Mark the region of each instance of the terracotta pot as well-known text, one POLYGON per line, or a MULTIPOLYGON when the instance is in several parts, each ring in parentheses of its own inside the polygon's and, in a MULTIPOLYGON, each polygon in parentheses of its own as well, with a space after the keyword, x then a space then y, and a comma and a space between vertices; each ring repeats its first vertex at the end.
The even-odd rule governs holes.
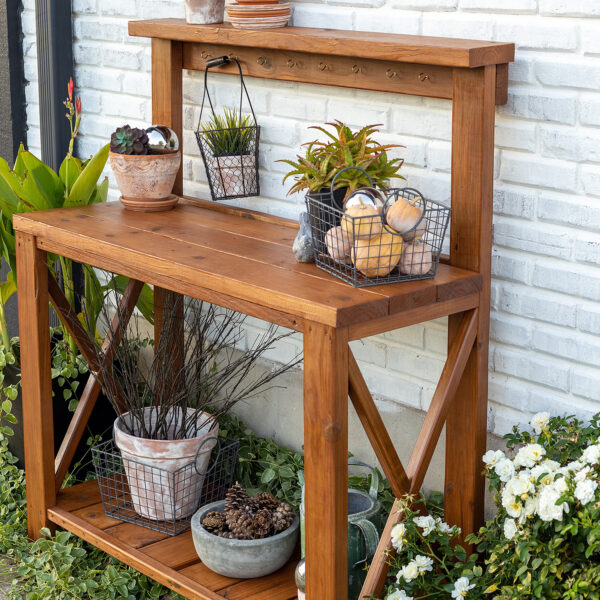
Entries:
POLYGON ((216 195, 220 197, 223 196, 231 196, 244 195, 256 187, 256 158, 254 154, 217 156, 212 158, 212 166, 215 172, 215 175, 213 184, 216 188, 216 195))
MULTIPOLYGON (((129 413, 125 413, 114 422, 114 440, 121 454, 135 512, 146 518, 163 521, 187 518, 197 510, 212 450, 217 442, 218 426, 211 419, 196 438, 177 440, 153 440, 131 435, 123 425, 130 422, 134 431, 139 430, 139 426, 129 413)), ((144 409, 145 423, 150 424, 156 421, 155 407, 148 407, 144 409)), ((173 427, 178 426, 182 419, 183 414, 181 409, 175 409, 172 416, 173 427)), ((211 416, 206 413, 201 413, 199 420, 205 420, 211 416)))
POLYGON ((122 195, 121 201, 127 209, 148 212, 167 210, 174 207, 178 201, 178 197, 171 194, 181 162, 181 152, 158 155, 127 155, 110 152, 110 163, 122 195))
POLYGON ((185 0, 186 22, 193 24, 201 24, 222 23, 224 19, 225 0, 185 0))

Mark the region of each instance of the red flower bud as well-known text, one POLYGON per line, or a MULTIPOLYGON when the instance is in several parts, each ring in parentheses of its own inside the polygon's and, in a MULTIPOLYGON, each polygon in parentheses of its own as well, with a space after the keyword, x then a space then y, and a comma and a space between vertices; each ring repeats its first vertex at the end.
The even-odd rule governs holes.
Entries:
POLYGON ((75 110, 77 115, 81 115, 81 98, 82 97, 78 96, 75 101, 75 110))
POLYGON ((73 78, 71 77, 68 84, 68 95, 70 100, 72 100, 73 96, 73 92, 74 88, 73 78))

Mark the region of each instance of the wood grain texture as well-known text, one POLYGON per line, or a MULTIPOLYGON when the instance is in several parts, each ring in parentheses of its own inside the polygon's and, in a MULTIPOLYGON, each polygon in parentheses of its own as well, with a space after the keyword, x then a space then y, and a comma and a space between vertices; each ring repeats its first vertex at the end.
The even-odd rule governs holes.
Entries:
MULTIPOLYGON (((56 490, 60 489, 84 433, 101 390, 102 367, 96 364, 96 357, 87 362, 97 375, 90 374, 55 459, 55 480, 56 490)), ((103 343, 101 349, 104 356, 103 364, 107 364, 112 360, 122 335, 133 312, 142 289, 144 283, 131 278, 119 302, 119 306, 109 328, 109 333, 103 343)), ((74 314, 63 295, 63 300, 59 300, 59 304, 53 301, 58 313, 62 320, 72 323, 74 314)), ((73 324, 72 335, 77 330, 76 340, 80 349, 90 340, 85 330, 78 330, 73 324)), ((55 297, 60 298, 62 292, 51 285, 51 298, 55 297)), ((113 389, 119 389, 118 383, 112 382, 113 389)))
MULTIPOLYGON (((477 337, 447 419, 446 434, 445 507, 447 522, 460 526, 464 535, 473 532, 483 523, 485 487, 481 459, 486 447, 488 379, 489 314, 491 269, 492 210, 495 95, 496 67, 491 66, 471 71, 455 71, 454 90, 452 152, 452 172, 451 263, 456 266, 480 272, 483 283, 479 302, 477 337)), ((460 329, 461 316, 455 315, 449 319, 449 348, 460 329)))
POLYGON ((238 30, 226 23, 215 25, 189 25, 182 19, 156 19, 144 21, 129 21, 129 35, 187 42, 234 45, 238 46, 326 54, 413 63, 440 65, 455 67, 477 67, 485 65, 511 62, 514 58, 514 44, 495 42, 384 33, 290 27, 271 29, 267 31, 238 30))
POLYGON ((349 395, 359 418, 381 465, 383 471, 395 496, 399 497, 408 492, 410 487, 410 482, 369 390, 360 370, 353 353, 349 350, 349 395))
MULTIPOLYGON (((326 85, 448 99, 452 98, 452 70, 446 67, 433 65, 408 63, 304 52, 284 51, 213 44, 193 43, 184 45, 183 64, 186 69, 204 71, 207 58, 225 55, 238 57, 245 75, 269 79, 326 85)), ((235 64, 218 68, 218 72, 239 75, 235 64)))
POLYGON ((54 443, 51 376, 48 281, 48 272, 45 252, 38 250, 34 236, 18 232, 16 238, 17 269, 19 284, 18 298, 24 441, 28 524, 28 536, 34 540, 40 537, 42 528, 51 526, 47 516, 47 509, 55 503, 54 469, 53 465, 54 443))
POLYGON ((327 327, 317 323, 308 323, 304 333, 304 413, 306 538, 306 586, 308 600, 337 600, 347 597, 348 577, 347 553, 348 475, 348 344, 347 329, 327 327))

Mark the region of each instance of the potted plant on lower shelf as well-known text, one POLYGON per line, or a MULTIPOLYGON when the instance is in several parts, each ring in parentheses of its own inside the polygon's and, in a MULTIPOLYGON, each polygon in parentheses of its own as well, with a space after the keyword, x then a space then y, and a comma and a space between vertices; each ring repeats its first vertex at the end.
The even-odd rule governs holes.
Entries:
MULTIPOLYGON (((119 415, 114 424, 114 442, 121 453, 135 511, 145 518, 158 521, 187 518, 197 509, 209 459, 217 438, 219 418, 226 413, 239 401, 253 397, 278 376, 297 364, 298 360, 257 373, 253 369, 259 359, 289 333, 280 334, 273 325, 243 349, 245 316, 196 301, 186 301, 184 307, 182 296, 164 309, 160 339, 153 345, 147 344, 138 319, 121 329, 114 362, 104 362, 99 350, 98 363, 102 365, 99 375, 113 406, 119 415), (191 464, 196 467, 192 475, 182 467, 191 464)), ((106 307, 105 318, 108 322, 110 315, 106 307)))
POLYGON ((126 125, 119 128, 111 135, 110 148, 110 161, 121 195, 120 199, 126 209, 143 212, 157 212, 171 209, 178 203, 178 196, 171 194, 181 162, 181 154, 179 150, 179 141, 174 131, 165 126, 157 125, 144 130, 126 125))

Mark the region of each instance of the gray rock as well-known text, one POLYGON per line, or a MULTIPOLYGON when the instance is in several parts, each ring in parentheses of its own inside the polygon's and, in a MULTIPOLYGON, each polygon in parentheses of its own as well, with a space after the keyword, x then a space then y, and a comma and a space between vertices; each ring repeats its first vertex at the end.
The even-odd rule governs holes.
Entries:
POLYGON ((306 212, 302 212, 299 218, 300 228, 293 244, 293 250, 296 260, 301 263, 310 263, 314 262, 314 255, 312 243, 312 236, 308 214, 306 212))
POLYGON ((210 569, 224 576, 244 579, 262 577, 278 570, 286 564, 291 557, 298 542, 299 526, 299 518, 296 516, 292 524, 287 530, 270 537, 254 540, 243 540, 223 538, 210 533, 202 527, 201 523, 205 515, 212 510, 224 512, 225 501, 218 501, 204 506, 192 517, 191 526, 195 548, 201 561, 210 569))

